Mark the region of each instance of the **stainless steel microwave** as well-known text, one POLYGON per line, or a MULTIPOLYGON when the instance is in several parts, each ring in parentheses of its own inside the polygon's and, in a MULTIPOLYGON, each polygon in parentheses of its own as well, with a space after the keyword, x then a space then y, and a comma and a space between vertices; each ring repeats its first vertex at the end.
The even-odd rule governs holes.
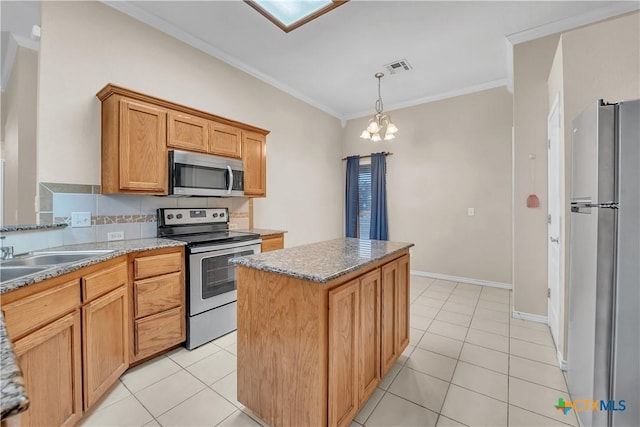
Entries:
POLYGON ((198 196, 221 197, 244 196, 244 177, 242 161, 204 154, 200 154, 176 150, 169 150, 169 196, 198 196))

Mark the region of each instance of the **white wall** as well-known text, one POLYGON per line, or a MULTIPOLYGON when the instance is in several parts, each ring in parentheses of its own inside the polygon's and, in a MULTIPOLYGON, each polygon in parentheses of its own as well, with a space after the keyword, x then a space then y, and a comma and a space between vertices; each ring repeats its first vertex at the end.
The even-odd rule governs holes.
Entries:
POLYGON ((106 84, 113 83, 145 93, 270 130, 267 140, 267 198, 255 201, 255 226, 288 230, 285 241, 288 246, 341 236, 341 184, 340 153, 341 127, 338 120, 238 70, 98 2, 42 2, 42 32, 40 60, 38 120, 38 182, 100 184, 100 103, 94 95, 106 84))
POLYGON ((4 211, 2 217, 5 225, 26 224, 36 224, 36 218, 34 205, 37 185, 34 171, 36 163, 36 137, 37 65, 37 52, 18 46, 12 71, 6 88, 2 95, 2 121, 0 125, 2 129, 2 147, 0 155, 5 161, 5 173, 2 194, 4 211))
POLYGON ((343 156, 368 154, 372 152, 391 151, 394 155, 387 157, 387 182, 390 240, 413 242, 412 270, 510 284, 511 280, 511 152, 512 98, 505 87, 489 90, 389 112, 399 131, 395 140, 374 143, 360 139, 359 135, 370 117, 349 121, 345 130, 343 156), (467 216, 468 207, 475 208, 475 217, 467 216))

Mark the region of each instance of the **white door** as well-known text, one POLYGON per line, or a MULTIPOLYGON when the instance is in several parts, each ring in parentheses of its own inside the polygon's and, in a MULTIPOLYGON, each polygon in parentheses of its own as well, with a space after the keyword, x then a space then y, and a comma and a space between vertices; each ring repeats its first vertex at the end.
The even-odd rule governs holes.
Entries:
POLYGON ((561 262, 560 222, 561 218, 560 181, 560 134, 561 130, 560 122, 559 97, 557 94, 548 118, 548 246, 548 321, 554 341, 558 348, 561 310, 561 292, 560 288, 561 262))

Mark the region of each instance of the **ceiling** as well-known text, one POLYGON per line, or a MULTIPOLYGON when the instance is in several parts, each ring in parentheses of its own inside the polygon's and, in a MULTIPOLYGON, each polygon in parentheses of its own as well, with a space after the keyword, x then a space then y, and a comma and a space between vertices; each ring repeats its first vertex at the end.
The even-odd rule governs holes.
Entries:
MULTIPOLYGON (((377 96, 376 72, 383 70, 382 89, 385 111, 486 88, 511 85, 511 45, 639 9, 639 1, 376 1, 353 0, 289 33, 284 32, 242 1, 104 1, 108 5, 173 36, 343 120, 372 114, 377 96), (384 65, 405 58, 414 69, 393 75, 384 70, 384 65)), ((2 24, 5 31, 5 3, 12 2, 2 1, 2 24)), ((27 11, 33 15, 33 1, 27 11)))

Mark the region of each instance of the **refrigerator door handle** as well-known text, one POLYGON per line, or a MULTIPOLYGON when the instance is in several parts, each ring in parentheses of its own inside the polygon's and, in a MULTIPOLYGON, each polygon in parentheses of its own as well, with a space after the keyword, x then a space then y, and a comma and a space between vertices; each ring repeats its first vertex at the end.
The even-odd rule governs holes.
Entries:
POLYGON ((618 209, 618 203, 614 202, 597 203, 583 202, 571 202, 571 213, 576 213, 591 214, 591 208, 599 208, 614 209, 618 209))

